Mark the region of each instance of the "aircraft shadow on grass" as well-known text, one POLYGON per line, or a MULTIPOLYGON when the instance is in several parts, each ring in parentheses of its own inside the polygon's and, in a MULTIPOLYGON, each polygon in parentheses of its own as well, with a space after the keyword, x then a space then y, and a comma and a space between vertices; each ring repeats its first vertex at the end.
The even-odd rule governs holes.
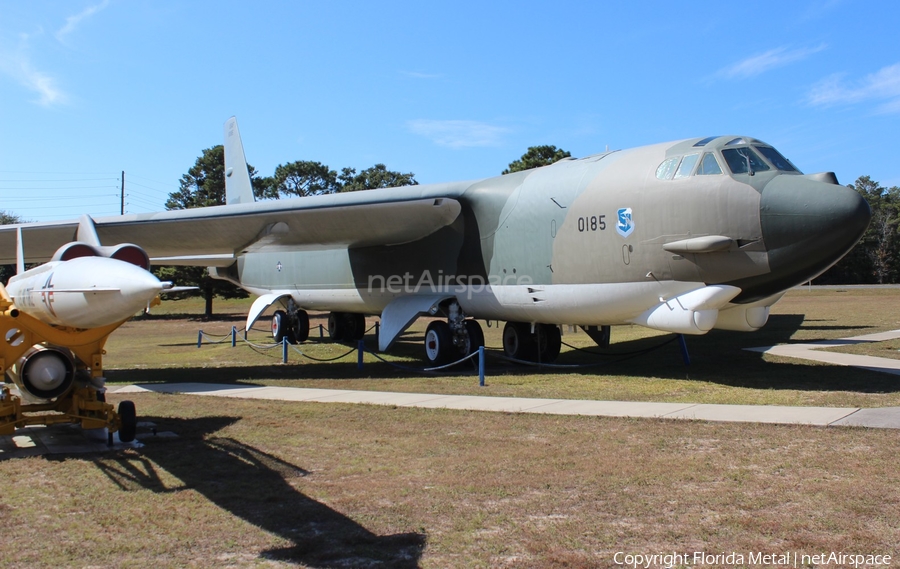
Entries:
MULTIPOLYGON (((805 321, 803 314, 771 315, 767 326, 754 333, 731 332, 715 330, 704 336, 687 336, 686 341, 691 363, 685 365, 676 335, 667 335, 617 343, 608 351, 596 347, 563 353, 556 364, 582 365, 586 367, 528 367, 508 362, 495 357, 503 352, 497 349, 489 351, 486 373, 488 384, 492 375, 514 374, 519 376, 581 374, 630 376, 635 377, 705 381, 722 385, 760 389, 786 389, 808 391, 847 391, 865 393, 886 393, 900 391, 900 384, 895 376, 857 368, 831 365, 813 365, 799 361, 787 363, 766 361, 761 353, 748 351, 742 348, 802 342, 793 338, 800 329, 818 331, 845 331, 842 337, 863 334, 869 327, 840 325, 829 320, 805 321)), ((138 383, 171 382, 194 382, 254 384, 254 379, 279 380, 357 380, 362 378, 403 380, 418 374, 379 362, 365 364, 363 370, 357 370, 356 355, 352 354, 341 360, 321 365, 286 365, 281 364, 234 367, 126 370, 108 370, 107 375, 110 380, 138 383)), ((422 334, 407 332, 391 353, 411 356, 412 361, 402 364, 415 370, 426 367, 418 357, 422 334)), ((478 375, 474 360, 443 373, 450 375, 478 375)), ((366 340, 370 350, 375 350, 374 336, 368 336, 366 340)), ((298 359, 297 354, 291 354, 292 363, 298 359)))
POLYGON ((405 568, 418 567, 427 537, 419 532, 382 536, 376 535, 343 514, 303 494, 290 483, 291 479, 308 475, 303 469, 232 438, 215 436, 216 432, 238 420, 232 417, 207 417, 190 419, 164 418, 144 418, 180 435, 178 439, 148 440, 137 455, 99 456, 93 459, 100 470, 123 491, 146 489, 161 493, 171 493, 190 489, 200 493, 212 503, 251 524, 288 541, 294 545, 262 552, 264 558, 324 568, 363 565, 405 568), (160 470, 178 478, 182 484, 176 487, 166 484, 160 476, 160 470))

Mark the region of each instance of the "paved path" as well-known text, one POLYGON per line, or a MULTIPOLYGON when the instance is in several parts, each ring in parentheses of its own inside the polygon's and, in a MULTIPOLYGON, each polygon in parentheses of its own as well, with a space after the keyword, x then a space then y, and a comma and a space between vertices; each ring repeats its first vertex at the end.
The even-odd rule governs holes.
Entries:
MULTIPOLYGON (((119 388, 116 393, 162 392, 195 394, 213 396, 295 401, 375 404, 405 407, 438 408, 504 412, 705 420, 709 421, 815 425, 820 426, 853 426, 900 429, 900 407, 882 408, 842 408, 730 405, 679 403, 629 402, 426 394, 394 392, 361 391, 190 383, 175 384, 153 384, 119 388)), ((94 438, 86 438, 79 427, 58 426, 53 428, 35 427, 17 431, 15 436, 0 436, 0 459, 51 453, 100 452, 139 444, 124 445, 118 442, 112 448, 105 444, 105 431, 94 438)), ((747 350, 782 356, 862 368, 879 372, 900 375, 900 360, 820 351, 825 348, 900 338, 900 329, 887 332, 821 342, 752 348, 747 350)), ((153 432, 154 436, 175 436, 174 434, 153 432)))
POLYGON ((128 386, 116 390, 118 394, 147 392, 192 394, 210 396, 293 401, 369 404, 405 407, 457 409, 483 411, 619 417, 632 417, 785 424, 799 424, 819 426, 859 426, 881 428, 900 428, 900 408, 861 409, 854 408, 766 406, 677 403, 630 402, 453 395, 372 391, 364 391, 192 383, 152 384, 128 386))
POLYGON ((834 340, 828 340, 811 343, 789 344, 773 346, 750 348, 745 350, 787 357, 809 360, 837 365, 856 367, 878 372, 900 375, 900 359, 883 358, 872 356, 820 351, 827 348, 891 340, 900 338, 900 330, 891 331, 834 340))

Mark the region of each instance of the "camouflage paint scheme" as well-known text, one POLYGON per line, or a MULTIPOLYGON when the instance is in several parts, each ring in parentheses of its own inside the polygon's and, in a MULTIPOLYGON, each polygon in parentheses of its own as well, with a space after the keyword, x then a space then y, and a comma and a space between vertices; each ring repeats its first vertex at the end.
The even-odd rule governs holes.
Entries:
MULTIPOLYGON (((272 303, 291 300, 297 308, 383 316, 382 350, 419 314, 445 314, 455 302, 463 317, 514 322, 595 326, 635 323, 670 332, 701 334, 714 327, 750 331, 765 324, 770 306, 788 289, 816 277, 845 255, 863 234, 871 216, 868 205, 855 191, 839 185, 832 174, 803 175, 791 165, 779 169, 774 160, 747 162, 748 172, 732 174, 721 151, 772 147, 748 137, 724 136, 705 139, 691 139, 565 160, 546 167, 476 181, 397 188, 253 203, 248 178, 230 180, 228 206, 95 219, 98 234, 106 242, 132 242, 144 248, 156 264, 211 265, 211 272, 263 297, 251 311, 248 326, 272 303), (664 162, 712 154, 721 173, 700 175, 697 163, 680 176, 665 173, 664 162)), ((73 238, 72 222, 22 225, 26 256, 31 262, 73 238)), ((229 173, 246 170, 240 138, 228 143, 238 127, 226 122, 226 159, 229 173)), ((2 251, 14 252, 15 234, 0 228, 2 251)))
MULTIPOLYGON (((692 176, 668 180, 655 177, 657 166, 667 158, 690 152, 697 139, 562 161, 544 168, 455 185, 425 186, 371 191, 388 201, 401 195, 418 198, 453 198, 462 206, 458 219, 424 238, 408 244, 333 250, 267 253, 243 256, 229 276, 257 294, 277 289, 289 290, 300 307, 379 314, 395 298, 407 294, 455 293, 465 313, 478 318, 589 325, 621 324, 632 321, 663 297, 671 297, 716 283, 742 289, 726 309, 775 298, 786 289, 806 281, 827 269, 853 246, 869 222, 868 205, 852 190, 794 173, 772 170, 753 174, 692 176), (726 236, 729 245, 716 251, 678 254, 664 250, 663 245, 705 236, 726 236), (618 210, 631 209, 633 229, 626 237, 616 231, 618 210), (451 275, 473 277, 502 286, 463 288, 458 278, 442 288, 451 275), (388 291, 387 278, 409 275, 400 292, 388 291), (770 252, 766 241, 773 241, 779 248, 770 252), (769 263, 775 252, 778 263, 769 263)), ((713 152, 736 136, 725 136, 706 144, 703 150, 713 152)))

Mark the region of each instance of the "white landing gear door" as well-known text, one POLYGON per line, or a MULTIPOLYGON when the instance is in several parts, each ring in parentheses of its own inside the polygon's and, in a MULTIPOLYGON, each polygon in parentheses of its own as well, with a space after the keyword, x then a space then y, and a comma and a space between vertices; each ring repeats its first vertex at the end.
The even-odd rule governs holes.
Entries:
POLYGON ((383 352, 390 348, 398 336, 412 324, 422 314, 436 314, 440 302, 453 297, 452 295, 409 295, 394 299, 383 311, 381 317, 381 324, 379 334, 379 351, 383 352))

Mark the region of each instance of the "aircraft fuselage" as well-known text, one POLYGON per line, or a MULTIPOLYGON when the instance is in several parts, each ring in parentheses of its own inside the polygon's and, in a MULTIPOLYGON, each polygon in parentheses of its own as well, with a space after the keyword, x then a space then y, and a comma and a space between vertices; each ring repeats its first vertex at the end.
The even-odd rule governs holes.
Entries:
MULTIPOLYGON (((749 164, 747 173, 731 173, 723 149, 731 153, 746 148, 771 148, 750 138, 720 137, 699 146, 697 139, 565 160, 550 166, 473 182, 372 190, 372 199, 390 201, 398 198, 453 198, 463 207, 456 221, 419 240, 399 245, 350 248, 276 250, 243 255, 227 275, 253 293, 288 292, 299 308, 380 314, 397 298, 413 295, 453 296, 466 314, 477 318, 554 324, 609 325, 640 321, 648 309, 711 284, 736 288, 729 300, 715 303, 720 327, 745 330, 759 328, 743 314, 731 319, 727 311, 771 306, 786 289, 814 278, 833 264, 855 244, 869 222, 869 207, 855 191, 774 163, 749 164), (719 169, 719 173, 701 171, 700 160, 719 169), (693 162, 678 172, 681 162, 693 162)), ((691 333, 706 332, 689 321, 686 327, 662 328, 691 333)))

